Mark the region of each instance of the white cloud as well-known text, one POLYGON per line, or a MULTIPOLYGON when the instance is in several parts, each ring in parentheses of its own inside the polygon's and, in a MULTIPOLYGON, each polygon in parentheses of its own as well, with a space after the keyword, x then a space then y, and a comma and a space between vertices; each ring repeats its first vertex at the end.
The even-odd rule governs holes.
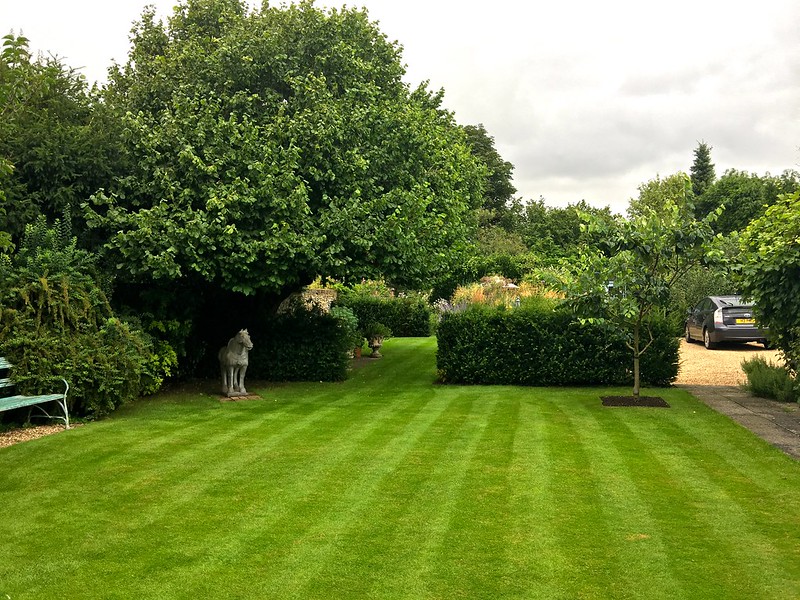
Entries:
MULTIPOLYGON (((640 183, 657 176, 690 169, 693 149, 700 139, 710 143, 718 174, 728 168, 775 173, 800 166, 800 46, 795 29, 800 19, 800 5, 794 0, 763 0, 757 3, 741 0, 675 0, 667 4, 633 0, 495 1, 466 4, 432 0, 342 0, 357 6, 365 5, 389 38, 402 43, 411 86, 429 78, 432 89, 445 88, 445 104, 463 124, 484 123, 502 155, 515 165, 515 183, 523 199, 540 197, 559 205, 584 199, 622 211, 640 183)), ((112 58, 124 63, 131 24, 140 14, 146 0, 53 0, 34 2, 2 2, 0 21, 6 28, 22 29, 36 47, 62 55, 70 66, 83 67, 88 79, 103 79, 112 58)), ((171 13, 172 0, 155 0, 160 16, 171 13)), ((340 6, 343 2, 318 0, 318 5, 340 6)))

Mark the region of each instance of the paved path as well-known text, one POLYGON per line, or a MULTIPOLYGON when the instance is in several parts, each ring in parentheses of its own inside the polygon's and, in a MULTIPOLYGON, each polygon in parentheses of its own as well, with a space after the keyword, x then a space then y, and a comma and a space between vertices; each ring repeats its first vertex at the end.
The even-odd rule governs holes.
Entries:
POLYGON ((793 458, 800 460, 800 403, 782 403, 772 400, 756 397, 736 386, 679 385, 713 409, 729 417, 793 458))

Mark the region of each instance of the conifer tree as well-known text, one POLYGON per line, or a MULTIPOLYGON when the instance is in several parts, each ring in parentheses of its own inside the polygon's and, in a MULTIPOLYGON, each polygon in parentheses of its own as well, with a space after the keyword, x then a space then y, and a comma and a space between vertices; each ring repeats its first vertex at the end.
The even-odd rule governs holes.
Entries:
POLYGON ((694 151, 694 160, 690 170, 692 187, 695 197, 700 197, 714 182, 716 178, 714 164, 711 162, 710 151, 712 147, 703 142, 699 142, 697 147, 694 151))

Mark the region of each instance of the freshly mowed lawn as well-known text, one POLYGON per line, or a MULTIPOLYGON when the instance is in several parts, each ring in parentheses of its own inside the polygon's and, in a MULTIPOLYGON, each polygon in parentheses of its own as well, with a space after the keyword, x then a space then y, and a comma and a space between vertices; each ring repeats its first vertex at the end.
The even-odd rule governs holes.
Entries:
POLYGON ((355 371, 349 381, 337 384, 288 384, 257 388, 263 399, 220 404, 211 384, 203 391, 166 394, 128 406, 107 420, 0 450, 0 598, 531 598, 800 599, 800 465, 680 390, 655 390, 672 405, 672 409, 602 408, 598 396, 627 390, 436 386, 433 339, 393 339, 384 346, 384 358, 355 371))

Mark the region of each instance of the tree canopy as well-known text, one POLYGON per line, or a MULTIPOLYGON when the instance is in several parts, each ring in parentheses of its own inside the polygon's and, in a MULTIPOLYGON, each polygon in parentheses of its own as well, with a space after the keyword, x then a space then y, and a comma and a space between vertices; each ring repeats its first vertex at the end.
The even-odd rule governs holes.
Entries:
POLYGON ((638 198, 629 200, 628 215, 633 217, 647 214, 651 211, 659 212, 671 206, 677 206, 684 212, 692 213, 694 198, 692 182, 685 173, 679 172, 662 179, 660 175, 638 186, 639 194, 638 198))
POLYGON ((724 209, 715 225, 715 231, 725 234, 744 230, 750 222, 764 214, 765 209, 776 202, 780 195, 792 193, 800 187, 800 174, 795 171, 787 170, 779 176, 773 176, 768 173, 762 176, 752 173, 730 169, 711 185, 696 202, 696 213, 700 218, 724 205, 724 209))
POLYGON ((34 222, 40 214, 46 216, 50 222, 67 214, 77 215, 79 204, 111 178, 116 164, 116 147, 113 124, 106 119, 102 107, 87 86, 83 77, 56 57, 33 56, 29 51, 27 38, 8 33, 3 39, 3 48, 0 54, 0 203, 0 229, 18 243, 27 224, 34 222))
POLYGON ((511 205, 516 189, 512 183, 513 165, 509 162, 503 159, 495 147, 493 137, 488 133, 483 124, 475 126, 468 125, 464 128, 471 151, 478 161, 486 167, 486 182, 481 207, 489 213, 488 222, 509 228, 504 221, 511 209, 511 205))
MULTIPOLYGON (((608 325, 626 332, 628 348, 632 351, 634 382, 633 395, 638 398, 640 391, 640 358, 654 340, 651 330, 652 318, 661 315, 669 303, 671 287, 694 266, 703 263, 711 253, 710 243, 713 237, 711 224, 717 212, 702 221, 696 221, 685 207, 669 199, 657 209, 645 205, 630 218, 621 220, 611 227, 605 221, 587 215, 587 227, 601 236, 606 246, 603 252, 586 250, 572 266, 572 275, 562 282, 569 304, 582 317, 608 325)), ((689 185, 688 176, 684 176, 685 186, 689 185)))
POLYGON ((760 322, 769 328, 770 334, 789 361, 790 366, 796 371, 800 362, 800 191, 789 195, 784 195, 746 228, 741 237, 742 253, 742 264, 740 276, 741 291, 756 304, 760 322))
POLYGON ((398 284, 419 285, 432 273, 446 267, 451 249, 463 243, 482 198, 485 171, 471 153, 463 130, 440 105, 441 97, 422 87, 412 91, 402 80, 401 48, 383 35, 362 9, 321 10, 307 1, 274 9, 266 4, 250 13, 242 0, 184 0, 166 23, 156 22, 153 10, 148 8, 134 28, 128 63, 113 70, 105 99, 124 125, 128 169, 98 194, 89 210, 90 225, 107 235, 106 251, 123 278, 171 281, 184 277, 246 295, 261 292, 283 295, 321 276, 347 280, 381 276, 398 284))

